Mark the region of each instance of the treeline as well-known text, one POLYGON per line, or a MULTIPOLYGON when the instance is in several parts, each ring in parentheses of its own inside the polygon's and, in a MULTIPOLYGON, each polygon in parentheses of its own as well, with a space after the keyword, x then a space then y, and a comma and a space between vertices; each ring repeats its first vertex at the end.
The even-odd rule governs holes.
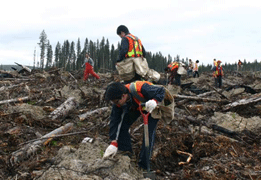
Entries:
MULTIPOLYGON (((261 63, 257 61, 257 59, 253 60, 255 61, 251 63, 252 62, 247 62, 245 58, 242 62, 242 67, 241 71, 261 71, 261 63)), ((236 71, 237 69, 237 63, 239 62, 236 62, 232 64, 228 63, 222 64, 222 66, 225 72, 226 71, 236 71)), ((212 67, 212 65, 208 64, 209 65, 205 65, 201 64, 203 65, 199 66, 199 72, 203 72, 210 71, 212 67)))
MULTIPOLYGON (((95 42, 86 38, 84 43, 84 47, 81 47, 81 43, 79 37, 77 43, 66 40, 62 44, 58 41, 53 53, 52 48, 46 34, 44 30, 43 30, 39 37, 40 41, 38 44, 40 48, 40 60, 37 62, 35 62, 35 57, 33 65, 35 68, 46 69, 53 67, 61 68, 62 67, 69 71, 77 70, 81 69, 84 62, 86 52, 88 52, 94 61, 95 63, 94 69, 97 71, 110 70, 115 70, 115 64, 118 58, 120 43, 118 43, 116 48, 113 44, 111 46, 108 39, 103 38, 102 39, 95 42)), ((147 52, 146 58, 150 67, 160 72, 163 72, 168 63, 172 61, 172 58, 169 54, 168 58, 163 56, 160 51, 155 54, 150 53, 152 52, 147 52)))
MULTIPOLYGON (((115 70, 115 64, 119 54, 120 43, 118 43, 116 48, 112 43, 110 46, 109 40, 104 38, 95 42, 86 38, 84 42, 84 46, 81 48, 81 43, 79 37, 76 44, 74 41, 70 42, 66 39, 62 44, 58 41, 53 53, 52 45, 51 46, 44 29, 39 36, 40 41, 38 44, 40 48, 40 60, 36 62, 34 56, 33 68, 48 69, 52 67, 62 68, 62 67, 69 71, 72 71, 82 69, 86 52, 88 52, 94 61, 96 65, 94 67, 95 71, 102 72, 105 70, 115 70)), ((166 56, 168 57, 163 56, 161 52, 152 53, 148 51, 146 57, 150 68, 154 69, 159 72, 163 72, 165 67, 171 62, 174 61, 182 62, 188 65, 189 58, 187 57, 184 59, 177 54, 173 59, 171 55, 166 56)), ((256 61, 255 59, 254 63, 247 62, 244 59, 242 71, 257 71, 261 70, 261 64, 256 61)), ((235 71, 237 68, 236 64, 223 64, 223 68, 227 71, 235 71)), ((199 72, 209 71, 213 65, 211 64, 206 65, 202 64, 199 67, 199 72)))

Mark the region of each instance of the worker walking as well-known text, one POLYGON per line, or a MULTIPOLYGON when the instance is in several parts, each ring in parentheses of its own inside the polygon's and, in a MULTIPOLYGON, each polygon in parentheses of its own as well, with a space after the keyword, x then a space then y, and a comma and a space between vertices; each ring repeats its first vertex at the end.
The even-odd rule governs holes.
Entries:
MULTIPOLYGON (((138 96, 144 100, 145 104, 145 111, 150 112, 150 113, 156 108, 157 104, 163 100, 165 93, 165 89, 162 87, 155 86, 151 83, 147 81, 137 81, 130 84, 123 85, 119 82, 115 82, 109 85, 108 86, 105 93, 105 99, 111 101, 113 104, 110 119, 110 129, 109 134, 111 142, 104 154, 103 158, 107 158, 116 154, 118 150, 124 152, 128 152, 133 153, 131 144, 131 140, 130 136, 129 131, 130 126, 134 123, 141 114, 138 108, 141 101, 136 97, 138 96)), ((153 118, 151 113, 148 118, 149 140, 149 157, 151 157, 156 131, 158 120, 153 118)), ((144 139, 143 141, 142 148, 139 155, 139 159, 138 166, 144 169, 147 169, 147 165, 145 147, 144 139)))
POLYGON ((222 86, 222 82, 223 70, 221 65, 221 61, 219 59, 217 62, 216 72, 215 70, 214 76, 215 82, 215 86, 221 88, 222 86))
POLYGON ((82 79, 85 81, 88 79, 89 75, 90 74, 97 79, 100 79, 100 77, 95 73, 93 69, 94 63, 94 61, 90 57, 88 53, 86 53, 84 64, 83 63, 82 68, 85 64, 84 78, 82 79))
POLYGON ((216 59, 213 59, 212 71, 215 71, 217 66, 217 62, 216 59))
POLYGON ((237 67, 237 71, 241 71, 242 65, 242 63, 240 59, 238 61, 237 67))
POLYGON ((131 82, 137 80, 141 80, 143 75, 144 76, 145 76, 148 70, 148 66, 146 58, 145 60, 146 53, 145 49, 140 39, 129 32, 128 28, 124 25, 120 25, 117 29, 117 35, 119 35, 121 39, 121 45, 119 50, 119 54, 116 66, 120 76, 126 83, 131 82), (136 63, 139 67, 140 68, 138 74, 137 72, 136 67, 132 64, 136 63), (144 62, 143 66, 139 66, 139 62, 144 62), (143 70, 144 66, 146 68, 143 70))
POLYGON ((181 76, 181 75, 176 72, 178 72, 179 64, 180 63, 173 61, 175 62, 170 63, 167 67, 168 68, 165 68, 166 73, 170 73, 169 80, 168 78, 168 83, 169 85, 174 84, 178 85, 179 87, 181 84, 181 80, 180 82, 181 76), (175 78, 175 83, 174 81, 175 78))
POLYGON ((191 59, 189 59, 188 70, 187 69, 187 74, 188 78, 191 72, 192 75, 193 69, 193 63, 191 59))
POLYGON ((199 60, 195 60, 197 61, 195 62, 193 71, 194 71, 193 77, 195 78, 196 76, 199 77, 198 68, 198 66, 199 60))

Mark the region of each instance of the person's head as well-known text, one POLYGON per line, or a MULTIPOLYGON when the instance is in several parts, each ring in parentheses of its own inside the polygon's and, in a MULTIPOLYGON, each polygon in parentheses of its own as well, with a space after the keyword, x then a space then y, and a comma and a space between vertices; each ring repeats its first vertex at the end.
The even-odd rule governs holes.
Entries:
POLYGON ((87 58, 89 58, 90 57, 88 53, 86 53, 85 56, 87 58))
POLYGON ((196 60, 196 63, 199 63, 199 60, 196 60))
POLYGON ((213 60, 216 61, 216 59, 213 60))
POLYGON ((189 59, 189 63, 190 62, 193 60, 189 59))
POLYGON ((218 59, 217 64, 220 65, 221 63, 220 59, 219 61, 218 59))
POLYGON ((124 85, 119 82, 114 82, 110 84, 107 87, 105 94, 105 100, 108 101, 112 101, 113 103, 121 106, 125 104, 128 99, 129 95, 128 94, 129 91, 128 90, 124 85))
POLYGON ((118 34, 121 38, 127 35, 128 33, 129 35, 129 31, 128 28, 124 25, 120 25, 117 29, 116 34, 117 32, 117 36, 118 34))

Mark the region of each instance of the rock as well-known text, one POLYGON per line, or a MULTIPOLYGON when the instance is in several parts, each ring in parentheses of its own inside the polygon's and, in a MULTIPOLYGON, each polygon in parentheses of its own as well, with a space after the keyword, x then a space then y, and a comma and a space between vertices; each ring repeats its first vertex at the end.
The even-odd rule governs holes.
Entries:
POLYGON ((109 179, 120 179, 125 180, 143 178, 142 172, 138 171, 137 168, 132 165, 129 157, 124 155, 118 154, 112 159, 103 160, 102 157, 104 150, 107 148, 108 144, 97 139, 92 143, 81 143, 80 147, 77 149, 67 146, 60 149, 56 157, 56 159, 59 163, 49 169, 42 175, 40 179, 44 180, 45 179, 51 180, 58 179, 96 179, 98 180, 106 178, 109 179))
POLYGON ((261 121, 260 117, 256 116, 249 118, 245 118, 238 115, 237 113, 233 112, 222 113, 220 112, 215 112, 211 119, 212 121, 218 125, 233 131, 241 131, 245 129, 252 130, 256 129, 261 128, 261 124, 260 123, 261 121))

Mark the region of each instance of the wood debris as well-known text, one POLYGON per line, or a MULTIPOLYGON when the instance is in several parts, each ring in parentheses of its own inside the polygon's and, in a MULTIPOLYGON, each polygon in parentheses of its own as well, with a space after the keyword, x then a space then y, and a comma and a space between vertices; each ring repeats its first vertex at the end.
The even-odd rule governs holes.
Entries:
MULTIPOLYGON (((210 72, 200 75, 199 79, 182 77, 181 83, 185 86, 170 86, 178 93, 173 93, 175 100, 175 118, 168 126, 159 120, 156 135, 155 144, 151 161, 151 168, 157 172, 157 179, 161 180, 166 179, 261 179, 261 153, 260 148, 261 128, 258 123, 251 126, 243 125, 243 122, 251 123, 261 118, 261 95, 261 80, 257 74, 256 79, 250 80, 247 72, 226 74, 223 87, 219 90, 213 86, 214 82, 210 72), (237 129, 224 125, 228 121, 227 116, 234 119, 236 124, 232 127, 242 127, 237 129), (227 115, 217 121, 219 114, 227 115), (244 88, 236 93, 231 89, 244 88), (242 84, 246 78, 248 83, 242 84)), ((109 126, 111 105, 103 101, 103 95, 108 84, 120 78, 113 72, 105 74, 100 73, 101 80, 91 80, 83 83, 83 71, 68 72, 63 70, 54 68, 47 71, 34 70, 21 73, 16 72, 9 75, 4 72, 0 72, 3 76, 0 81, 0 179, 37 179, 52 166, 62 171, 74 172, 70 169, 64 170, 56 165, 58 151, 64 147, 71 147, 70 152, 81 146, 90 146, 87 144, 94 144, 96 149, 100 147, 99 142, 109 146, 109 126), (84 138, 87 143, 82 143, 84 138)), ((142 118, 138 119, 131 127, 130 134, 132 142, 134 166, 129 168, 136 168, 143 137, 142 118)), ((97 172, 89 171, 101 179, 105 179, 109 173, 102 167, 97 168, 97 172)), ((84 172, 77 172, 77 178, 88 178, 84 172)), ((105 162, 111 163, 110 168, 118 165, 118 160, 105 162)), ((101 155, 105 149, 103 148, 97 153, 101 155)), ((81 161, 80 157, 71 162, 81 161)), ((98 158, 91 162, 100 162, 98 158)))

